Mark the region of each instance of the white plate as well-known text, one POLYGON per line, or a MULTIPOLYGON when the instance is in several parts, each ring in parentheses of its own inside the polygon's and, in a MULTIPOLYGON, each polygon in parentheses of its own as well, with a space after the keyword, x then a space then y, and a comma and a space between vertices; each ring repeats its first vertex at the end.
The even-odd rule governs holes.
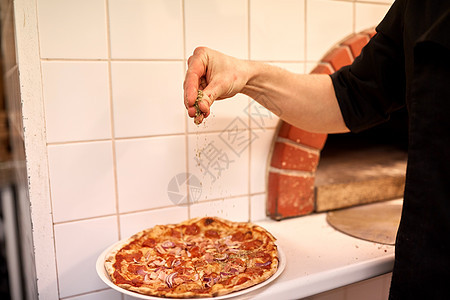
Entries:
MULTIPOLYGON (((165 298, 145 295, 130 291, 122 288, 114 284, 111 280, 104 266, 106 255, 114 248, 124 241, 119 241, 101 253, 97 260, 96 265, 96 269, 97 273, 103 282, 115 290, 122 293, 133 297, 143 299, 152 300, 171 299, 169 298, 165 298)), ((184 298, 184 300, 194 299, 197 300, 201 299, 202 300, 215 300, 232 298, 246 294, 261 288, 265 286, 273 281, 284 271, 286 264, 286 257, 284 253, 281 248, 277 244, 279 262, 278 269, 270 278, 265 281, 251 287, 235 292, 221 296, 214 297, 210 298, 184 298)))

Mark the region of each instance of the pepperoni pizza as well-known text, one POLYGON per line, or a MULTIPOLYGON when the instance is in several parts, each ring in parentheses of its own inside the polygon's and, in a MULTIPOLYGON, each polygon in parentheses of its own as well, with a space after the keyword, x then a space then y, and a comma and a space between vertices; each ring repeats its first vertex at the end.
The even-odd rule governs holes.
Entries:
POLYGON ((106 258, 105 267, 112 281, 119 287, 142 294, 161 297, 186 298, 214 297, 227 294, 253 286, 266 280, 276 272, 279 261, 277 248, 274 237, 267 231, 261 227, 250 223, 238 223, 211 217, 193 219, 177 224, 161 225, 139 232, 111 251, 106 258))

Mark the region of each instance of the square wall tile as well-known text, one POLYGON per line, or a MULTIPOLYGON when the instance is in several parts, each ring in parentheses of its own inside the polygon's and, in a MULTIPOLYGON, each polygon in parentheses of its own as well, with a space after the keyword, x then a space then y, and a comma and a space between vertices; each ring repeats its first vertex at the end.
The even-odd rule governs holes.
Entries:
POLYGON ((355 3, 355 32, 359 32, 369 28, 375 27, 381 22, 388 11, 391 5, 385 4, 361 3, 355 3))
POLYGON ((267 218, 266 213, 266 194, 264 193, 265 194, 252 195, 250 198, 250 221, 253 222, 265 219, 267 218))
POLYGON ((257 138, 238 117, 230 125, 229 129, 218 133, 189 135, 188 140, 188 155, 189 173, 198 178, 201 184, 201 195, 195 199, 191 199, 191 202, 216 199, 233 196, 245 195, 249 193, 248 186, 248 177, 249 173, 248 166, 248 153, 250 144, 257 138))
POLYGON ((182 88, 184 77, 184 68, 182 62, 112 62, 112 84, 115 136, 118 137, 133 137, 153 135, 159 135, 179 133, 184 133, 185 129, 185 119, 187 114, 183 101, 183 92, 182 88))
POLYGON ((127 238, 136 233, 142 230, 153 227, 157 225, 170 224, 178 223, 184 221, 188 219, 188 210, 187 206, 179 206, 173 207, 165 208, 142 212, 126 214, 120 215, 120 227, 121 239, 127 238))
POLYGON ((259 137, 251 144, 250 167, 250 181, 251 193, 259 193, 266 192, 266 178, 267 170, 269 162, 269 156, 275 132, 275 129, 268 129, 264 130, 254 130, 254 133, 259 137))
POLYGON ((190 218, 200 217, 213 216, 224 218, 232 221, 241 222, 249 222, 249 202, 248 197, 237 197, 235 198, 225 199, 196 203, 190 206, 190 218))
POLYGON ((283 0, 279 1, 267 0, 250 0, 250 50, 251 48, 250 58, 254 60, 304 60, 305 18, 305 0, 283 0))
POLYGON ((60 297, 66 297, 98 290, 105 288, 106 286, 97 275, 95 268, 95 264, 98 257, 103 251, 118 240, 118 235, 117 216, 100 218, 54 225, 55 238, 56 256, 58 264, 58 274, 60 297))
POLYGON ((353 32, 353 3, 344 1, 318 0, 307 0, 307 26, 306 31, 307 35, 306 44, 306 56, 307 60, 313 60, 318 61, 337 43, 353 32))
POLYGON ((131 58, 140 59, 144 58, 153 59, 183 59, 183 21, 181 0, 109 0, 109 7, 110 28, 111 44, 111 54, 112 58, 131 58))
POLYGON ((84 143, 48 146, 48 158, 51 194, 53 210, 53 216, 54 222, 60 222, 84 218, 100 216, 115 213, 115 194, 113 164, 112 149, 111 142, 92 142, 84 143))
POLYGON ((38 23, 40 49, 42 58, 108 58, 107 31, 105 0, 40 0, 37 1, 38 23))
POLYGON ((250 98, 248 96, 241 94, 237 94, 231 98, 223 100, 219 100, 215 101, 211 107, 211 112, 209 116, 199 125, 195 124, 192 118, 188 118, 188 131, 191 132, 201 133, 215 131, 222 131, 229 126, 236 117, 239 117, 244 122, 248 123, 248 110, 250 98))
POLYGON ((190 0, 185 2, 185 25, 186 47, 186 56, 189 57, 197 46, 206 46, 233 56, 240 58, 248 58, 248 9, 247 0, 230 0, 226 1, 220 0, 190 0))
POLYGON ((43 85, 43 92, 46 123, 47 143, 89 140, 111 138, 111 115, 110 104, 108 67, 106 62, 44 62, 42 63, 43 85))
POLYGON ((122 300, 122 294, 112 289, 107 289, 109 290, 98 291, 78 296, 72 297, 71 296, 70 300, 122 300))
POLYGON ((168 185, 175 176, 186 173, 186 144, 184 135, 178 136, 158 137, 138 139, 120 140, 116 142, 117 177, 118 183, 119 207, 119 212, 128 212, 175 205, 169 197, 168 192, 168 185))

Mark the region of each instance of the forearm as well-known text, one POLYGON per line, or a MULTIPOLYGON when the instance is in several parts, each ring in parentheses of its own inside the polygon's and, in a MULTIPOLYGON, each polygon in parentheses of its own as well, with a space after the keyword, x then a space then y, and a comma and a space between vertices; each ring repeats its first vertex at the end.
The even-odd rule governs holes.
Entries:
POLYGON ((335 94, 331 78, 327 75, 322 74, 312 75, 304 75, 292 73, 280 68, 269 65, 256 62, 248 62, 249 79, 241 92, 249 96, 276 114, 285 121, 295 126, 311 132, 332 133, 340 133, 349 131, 344 122, 335 94))

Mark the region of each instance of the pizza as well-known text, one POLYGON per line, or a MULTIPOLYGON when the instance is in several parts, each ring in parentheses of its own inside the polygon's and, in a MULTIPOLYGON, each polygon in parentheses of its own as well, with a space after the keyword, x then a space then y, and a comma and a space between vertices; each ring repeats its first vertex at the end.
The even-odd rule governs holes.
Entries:
POLYGON ((274 237, 262 227, 254 224, 233 222, 215 217, 205 217, 192 219, 178 224, 160 225, 141 231, 115 247, 106 255, 105 268, 114 284, 124 289, 150 296, 177 298, 195 298, 220 296, 244 289, 262 282, 269 278, 276 272, 279 261, 277 248, 274 237))

